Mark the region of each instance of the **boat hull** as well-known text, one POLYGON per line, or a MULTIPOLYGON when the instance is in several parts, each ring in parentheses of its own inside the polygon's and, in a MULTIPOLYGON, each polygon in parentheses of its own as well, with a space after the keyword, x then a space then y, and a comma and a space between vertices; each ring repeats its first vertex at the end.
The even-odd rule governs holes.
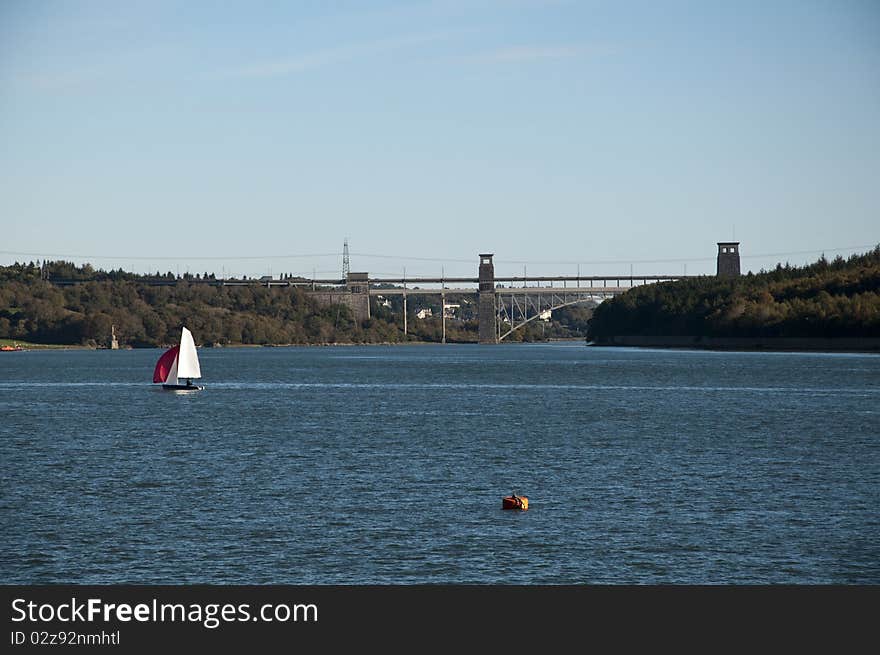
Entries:
POLYGON ((502 498, 502 509, 509 510, 522 510, 524 511, 528 509, 528 498, 524 496, 512 497, 514 496, 510 496, 502 498))
POLYGON ((162 384, 162 388, 165 390, 184 391, 196 391, 204 389, 202 386, 193 385, 167 384, 162 384))

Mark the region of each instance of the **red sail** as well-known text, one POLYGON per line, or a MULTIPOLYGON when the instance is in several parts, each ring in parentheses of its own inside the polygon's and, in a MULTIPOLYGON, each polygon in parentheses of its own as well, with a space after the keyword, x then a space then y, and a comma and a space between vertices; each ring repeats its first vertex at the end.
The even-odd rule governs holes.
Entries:
POLYGON ((174 346, 163 354, 157 362, 154 372, 153 381, 154 383, 165 382, 177 356, 179 350, 179 346, 174 346))

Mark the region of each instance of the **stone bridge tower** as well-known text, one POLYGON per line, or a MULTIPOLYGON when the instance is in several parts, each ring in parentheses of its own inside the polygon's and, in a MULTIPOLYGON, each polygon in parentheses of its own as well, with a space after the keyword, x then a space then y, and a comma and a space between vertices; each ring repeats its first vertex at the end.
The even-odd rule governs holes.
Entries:
POLYGON ((740 242, 718 242, 717 269, 717 277, 735 277, 739 276, 741 272, 740 265, 740 252, 739 250, 740 242))
POLYGON ((349 294, 346 303, 352 311, 355 320, 362 321, 370 318, 369 274, 366 272, 347 272, 346 277, 346 288, 349 294))
POLYGON ((479 343, 484 344, 497 343, 496 311, 493 254, 480 254, 479 275, 479 303, 478 307, 479 343))

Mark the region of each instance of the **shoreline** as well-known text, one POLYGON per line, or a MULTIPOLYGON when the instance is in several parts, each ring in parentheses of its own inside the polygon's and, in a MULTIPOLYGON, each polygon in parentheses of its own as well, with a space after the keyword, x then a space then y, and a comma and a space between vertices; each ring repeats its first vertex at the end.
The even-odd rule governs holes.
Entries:
POLYGON ((873 354, 880 354, 880 337, 840 337, 830 338, 808 337, 713 337, 691 336, 614 336, 587 343, 591 346, 608 347, 622 347, 732 351, 765 352, 855 352, 873 354))
MULTIPOLYGON (((197 349, 232 349, 249 348, 326 347, 383 346, 413 346, 444 345, 440 342, 412 340, 393 342, 338 342, 304 343, 241 344, 210 345, 206 344, 197 345, 197 349)), ((60 350, 86 350, 97 351, 112 350, 112 348, 73 344, 39 344, 23 342, 17 342, 22 348, 16 352, 60 350)), ((505 344, 528 345, 558 343, 586 343, 583 337, 575 337, 566 339, 561 338, 542 341, 516 342, 501 342, 505 344)), ((175 344, 164 344, 153 346, 122 346, 116 350, 122 351, 160 349, 166 349, 171 347, 175 344)), ((481 345, 476 341, 470 342, 449 342, 445 345, 481 345)))
MULTIPOLYGON (((588 347, 610 347, 683 350, 705 350, 739 352, 847 352, 873 354, 880 354, 880 337, 805 338, 801 337, 743 337, 657 336, 616 336, 588 342, 582 337, 550 339, 544 341, 504 342, 489 345, 534 345, 560 343, 582 343, 588 347)), ((196 347, 201 350, 280 348, 309 348, 375 346, 418 346, 444 345, 438 342, 413 340, 394 342, 343 342, 297 343, 202 345, 196 347)), ((70 344, 38 344, 26 342, 16 342, 22 349, 9 352, 86 350, 91 351, 108 351, 112 348, 70 344)), ((153 346, 124 346, 117 349, 121 351, 166 349, 173 346, 164 344, 153 346)), ((449 342, 445 345, 468 345, 479 346, 479 342, 449 342)))

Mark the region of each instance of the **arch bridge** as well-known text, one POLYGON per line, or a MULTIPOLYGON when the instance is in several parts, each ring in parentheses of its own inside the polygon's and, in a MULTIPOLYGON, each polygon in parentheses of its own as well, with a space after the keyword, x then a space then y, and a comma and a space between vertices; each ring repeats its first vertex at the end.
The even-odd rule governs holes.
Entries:
MULTIPOLYGON (((516 331, 558 309, 588 302, 596 302, 625 292, 636 286, 680 279, 688 276, 664 275, 620 276, 576 276, 496 277, 494 273, 493 254, 480 254, 478 277, 458 277, 372 278, 365 272, 348 272, 344 278, 310 279, 301 277, 277 279, 267 276, 257 279, 228 279, 180 277, 138 277, 138 283, 154 286, 195 285, 226 286, 254 286, 300 288, 322 304, 343 304, 348 306, 357 320, 370 318, 370 297, 399 295, 403 297, 403 331, 407 332, 407 295, 440 295, 444 344, 446 321, 446 295, 475 296, 478 307, 479 343, 499 343, 516 331)), ((719 266, 721 272, 722 257, 736 258, 735 266, 727 266, 737 275, 739 270, 738 243, 719 243, 719 266)), ((49 283, 60 286, 83 284, 94 279, 46 279, 49 283)))
MULTIPOLYGON (((680 279, 685 276, 656 275, 628 276, 579 276, 496 277, 494 271, 493 254, 480 254, 479 275, 475 278, 452 277, 370 278, 365 274, 349 274, 360 277, 361 291, 367 291, 370 296, 403 296, 404 331, 406 332, 406 300, 408 295, 441 295, 443 334, 445 343, 446 295, 472 295, 478 298, 479 343, 499 343, 516 331, 535 321, 549 316, 553 311, 580 304, 600 302, 606 298, 621 294, 636 286, 680 279)), ((359 288, 353 280, 349 286, 354 292, 359 288)))

